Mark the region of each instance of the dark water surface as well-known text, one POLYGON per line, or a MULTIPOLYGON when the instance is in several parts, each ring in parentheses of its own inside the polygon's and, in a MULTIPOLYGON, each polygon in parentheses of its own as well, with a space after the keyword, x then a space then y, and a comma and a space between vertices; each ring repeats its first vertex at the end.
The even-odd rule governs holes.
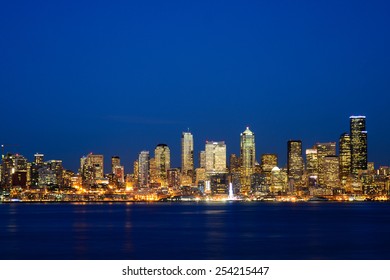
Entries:
POLYGON ((390 203, 337 203, 325 202, 321 203, 163 203, 64 204, 0 204, 0 259, 337 259, 390 259, 390 203))

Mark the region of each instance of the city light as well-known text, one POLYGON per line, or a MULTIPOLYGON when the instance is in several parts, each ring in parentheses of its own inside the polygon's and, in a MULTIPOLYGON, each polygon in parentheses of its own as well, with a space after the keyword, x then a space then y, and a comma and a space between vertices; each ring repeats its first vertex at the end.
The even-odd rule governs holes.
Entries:
POLYGON ((133 172, 126 175, 119 156, 111 156, 111 173, 104 173, 104 155, 92 153, 80 158, 80 167, 77 173, 64 168, 61 160, 44 160, 44 154, 38 153, 34 154, 34 161, 30 162, 22 155, 8 153, 2 155, 1 172, 1 201, 7 202, 22 201, 170 201, 213 201, 217 202, 240 201, 298 202, 305 201, 364 201, 368 200, 381 201, 388 200, 390 191, 390 168, 384 165, 375 170, 374 162, 367 162, 367 143, 366 116, 350 116, 350 132, 341 134, 337 151, 336 142, 316 142, 311 149, 306 149, 304 159, 301 140, 288 140, 287 145, 287 167, 278 167, 278 155, 266 153, 259 156, 260 162, 256 160, 255 134, 248 127, 240 135, 240 156, 233 154, 227 157, 226 143, 222 141, 206 141, 204 150, 199 152, 199 167, 194 164, 193 136, 191 132, 183 132, 181 142, 181 168, 172 168, 170 150, 167 144, 158 144, 154 150, 154 155, 146 150, 139 153, 138 159, 134 161, 133 172))

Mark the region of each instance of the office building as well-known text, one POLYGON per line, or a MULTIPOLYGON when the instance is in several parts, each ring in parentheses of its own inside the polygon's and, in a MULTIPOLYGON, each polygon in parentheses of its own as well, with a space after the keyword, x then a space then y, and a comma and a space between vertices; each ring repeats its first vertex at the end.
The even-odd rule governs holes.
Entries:
POLYGON ((183 132, 181 138, 181 169, 182 175, 181 177, 182 181, 182 185, 192 185, 194 172, 194 155, 193 144, 194 146, 193 135, 189 132, 183 132))
POLYGON ((251 186, 251 176, 255 171, 255 160, 256 162, 255 153, 255 134, 247 127, 245 131, 240 134, 240 150, 241 172, 241 193, 249 193, 251 186))
POLYGON ((155 154, 155 162, 156 178, 157 182, 164 186, 167 186, 168 182, 167 181, 167 172, 170 168, 170 151, 169 147, 165 144, 161 144, 157 145, 154 152, 155 154))
POLYGON ((302 179, 304 167, 302 155, 302 142, 299 140, 289 140, 288 143, 287 148, 288 152, 287 159, 287 168, 288 177, 292 184, 294 188, 302 186, 302 179))
POLYGON ((215 142, 211 141, 206 141, 205 149, 206 169, 205 167, 206 175, 209 176, 219 173, 225 173, 227 172, 226 163, 226 145, 224 141, 215 142))
POLYGON ((138 183, 139 187, 144 188, 149 187, 150 181, 150 158, 149 151, 141 151, 138 158, 138 183))
POLYGON ((339 174, 340 182, 344 187, 346 183, 348 178, 351 174, 351 138, 349 134, 345 133, 340 136, 339 143, 339 174))
POLYGON ((351 170, 352 174, 357 175, 363 170, 367 170, 367 141, 366 120, 366 116, 350 116, 350 125, 351 147, 351 170))
POLYGON ((325 175, 324 164, 324 158, 327 156, 336 156, 336 142, 328 142, 326 143, 317 143, 316 146, 318 162, 318 183, 320 186, 324 186, 325 181, 324 180, 325 175))

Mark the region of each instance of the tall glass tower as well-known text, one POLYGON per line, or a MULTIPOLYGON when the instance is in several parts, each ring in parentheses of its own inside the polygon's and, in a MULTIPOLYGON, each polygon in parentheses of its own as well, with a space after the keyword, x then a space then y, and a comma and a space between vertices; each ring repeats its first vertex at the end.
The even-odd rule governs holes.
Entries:
POLYGON ((181 157, 182 163, 181 167, 182 177, 182 184, 188 185, 192 184, 194 171, 194 161, 193 140, 193 135, 189 132, 184 132, 182 133, 181 142, 181 157))
POLYGON ((340 136, 339 143, 339 175, 342 185, 345 185, 346 182, 348 177, 351 173, 351 138, 349 134, 348 133, 344 133, 340 136))
POLYGON ((251 185, 251 176, 254 172, 255 166, 255 134, 247 127, 245 131, 240 135, 240 148, 241 170, 241 193, 245 193, 249 192, 251 185))
POLYGON ((301 140, 289 140, 288 143, 287 147, 288 153, 287 157, 288 161, 288 175, 290 180, 293 180, 294 183, 293 183, 295 187, 298 186, 302 185, 302 179, 304 166, 303 162, 302 151, 302 144, 301 140))
POLYGON ((162 184, 163 186, 167 185, 167 172, 170 168, 170 151, 169 147, 165 144, 158 144, 155 149, 155 161, 156 175, 158 182, 162 184))
POLYGON ((139 187, 149 187, 150 181, 150 158, 149 151, 141 151, 139 155, 138 162, 138 177, 139 187))
POLYGON ((360 170, 367 170, 367 141, 366 120, 366 116, 350 116, 350 124, 351 146, 351 173, 357 176, 360 170))

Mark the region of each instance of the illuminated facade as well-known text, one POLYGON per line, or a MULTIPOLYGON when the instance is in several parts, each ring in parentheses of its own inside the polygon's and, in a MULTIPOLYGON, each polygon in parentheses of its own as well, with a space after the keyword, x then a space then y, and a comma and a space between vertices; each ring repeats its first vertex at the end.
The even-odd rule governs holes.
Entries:
POLYGON ((38 153, 34 154, 34 163, 38 165, 40 165, 44 163, 44 154, 41 154, 38 153))
POLYGON ((205 151, 200 151, 199 156, 199 167, 201 168, 205 168, 206 164, 206 156, 205 151))
POLYGON ((241 192, 245 193, 249 192, 251 185, 251 176, 254 172, 255 166, 255 136, 253 132, 249 130, 248 126, 245 131, 240 135, 240 150, 241 172, 241 192))
POLYGON ((278 165, 278 158, 276 154, 262 154, 261 159, 261 166, 262 172, 271 172, 274 167, 278 165))
POLYGON ((117 165, 119 166, 115 166, 113 172, 114 170, 113 175, 114 173, 115 177, 119 183, 124 183, 125 181, 124 176, 125 178, 125 175, 124 166, 117 165))
POLYGON ((330 189, 334 189, 339 187, 339 158, 336 156, 325 156, 323 159, 323 186, 330 189))
POLYGON ((139 155, 138 162, 138 186, 142 188, 149 187, 150 181, 150 160, 149 151, 141 151, 139 155))
POLYGON ((318 156, 317 149, 313 148, 314 149, 306 149, 306 171, 309 177, 310 176, 318 176, 318 156))
POLYGON ((226 173, 218 173, 220 174, 215 174, 210 176, 210 184, 211 194, 216 195, 228 194, 228 184, 229 186, 228 174, 226 173))
POLYGON ((328 142, 326 143, 317 143, 316 146, 318 162, 318 184, 322 186, 323 186, 325 182, 325 178, 324 159, 327 156, 336 156, 336 142, 328 142))
POLYGON ((44 155, 42 154, 37 153, 35 154, 34 155, 34 162, 31 163, 29 167, 29 183, 30 187, 35 188, 39 187, 39 169, 43 167, 44 165, 44 155))
POLYGON ((349 134, 345 133, 340 136, 339 143, 339 175, 340 181, 343 186, 346 184, 348 178, 351 174, 351 138, 349 134))
POLYGON ((115 168, 119 166, 121 166, 120 157, 118 156, 112 156, 111 159, 111 165, 112 173, 115 174, 115 168))
POLYGON ((302 155, 302 142, 299 140, 289 140, 288 143, 287 165, 287 169, 289 180, 292 180, 292 185, 293 183, 294 187, 298 187, 302 185, 302 179, 304 167, 302 155))
POLYGON ((87 186, 89 186, 95 184, 96 180, 96 179, 105 177, 104 176, 104 159, 103 155, 96 155, 91 153, 87 156, 80 159, 80 171, 82 178, 83 184, 87 186))
POLYGON ((3 157, 1 167, 1 185, 5 187, 16 187, 25 188, 27 185, 27 159, 21 155, 17 154, 12 154, 8 153, 3 157))
POLYGON ((139 165, 138 160, 135 160, 133 164, 133 173, 134 181, 138 183, 139 167, 139 165))
POLYGON ((177 168, 173 168, 168 170, 167 169, 168 186, 171 188, 176 188, 176 189, 180 187, 181 178, 180 173, 180 169, 177 168))
POLYGON ((205 148, 206 168, 205 168, 207 176, 209 176, 213 174, 221 173, 225 173, 227 172, 226 163, 226 146, 224 141, 217 142, 207 141, 206 142, 205 148))
POLYGON ((181 138, 181 163, 182 181, 182 185, 191 185, 193 181, 194 165, 194 153, 193 146, 194 144, 193 139, 193 135, 189 132, 183 132, 181 138))
POLYGON ((366 116, 350 116, 350 124, 351 146, 351 170, 352 174, 357 175, 360 173, 358 171, 367 170, 367 141, 366 120, 366 116))
POLYGON ((50 170, 54 173, 55 179, 55 180, 54 184, 58 185, 62 185, 63 183, 63 169, 62 160, 51 160, 47 162, 49 169, 50 170))
POLYGON ((270 192, 275 194, 279 194, 279 195, 286 192, 287 188, 287 183, 288 177, 287 173, 276 166, 271 170, 271 175, 270 192))
POLYGON ((232 173, 240 173, 240 158, 235 154, 231 154, 229 158, 229 172, 232 173))
POLYGON ((202 182, 206 181, 206 173, 205 168, 196 168, 195 171, 195 185, 198 186, 199 186, 199 183, 202 182))
POLYGON ((270 188, 271 184, 271 172, 273 169, 273 168, 278 166, 278 158, 276 154, 262 154, 261 159, 260 168, 261 166, 261 172, 264 176, 264 183, 267 188, 270 188))
POLYGON ((168 184, 167 179, 167 172, 169 168, 170 170, 170 151, 169 147, 165 144, 160 144, 156 146, 155 151, 155 163, 156 175, 157 183, 158 181, 161 185, 165 186, 168 184))

